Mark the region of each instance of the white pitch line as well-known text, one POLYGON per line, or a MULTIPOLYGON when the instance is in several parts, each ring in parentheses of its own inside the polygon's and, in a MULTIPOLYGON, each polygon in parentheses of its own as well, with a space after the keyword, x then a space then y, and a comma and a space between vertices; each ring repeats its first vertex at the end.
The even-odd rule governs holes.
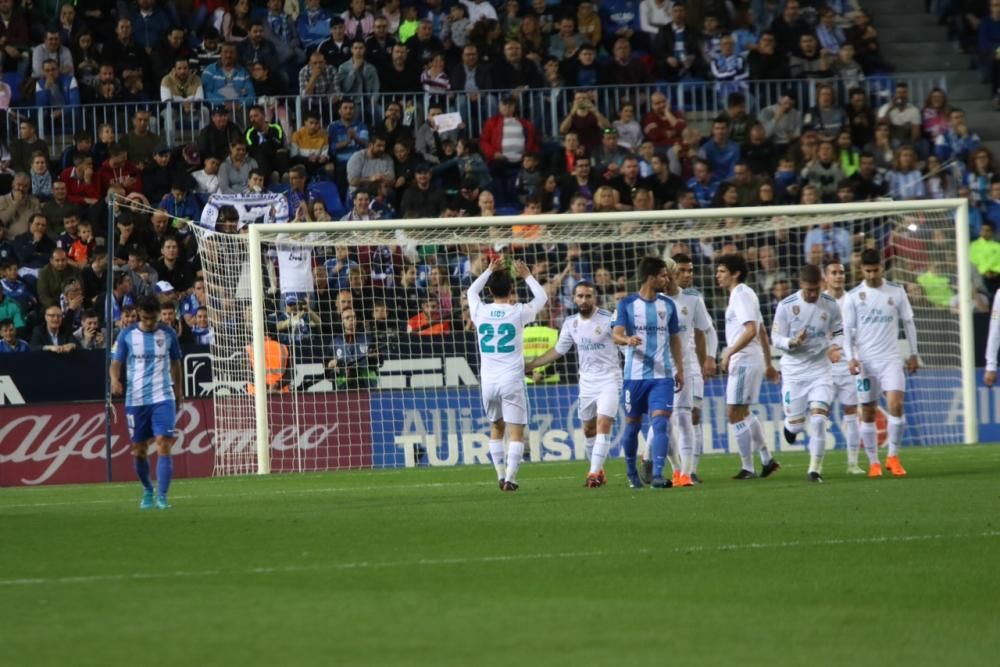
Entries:
MULTIPOLYGON (((496 481, 464 481, 462 482, 448 482, 405 484, 395 484, 343 487, 320 487, 301 489, 259 489, 252 492, 184 495, 170 495, 171 500, 188 500, 197 499, 258 497, 273 495, 300 495, 351 492, 362 492, 383 491, 395 489, 427 489, 469 486, 496 486, 496 481)), ((7 505, 0 503, 0 510, 85 505, 120 504, 127 503, 133 499, 130 495, 128 498, 107 498, 90 500, 11 504, 7 505)), ((556 476, 543 478, 543 480, 562 480, 577 479, 578 476, 556 476)))
POLYGON ((466 565, 526 561, 601 558, 669 553, 673 554, 727 552, 824 546, 868 545, 1000 537, 1000 531, 987 531, 979 533, 865 537, 861 538, 839 538, 820 540, 785 541, 769 543, 737 543, 718 545, 691 545, 662 550, 642 548, 626 552, 596 551, 557 552, 392 561, 360 561, 276 567, 259 567, 240 570, 216 570, 157 572, 144 572, 125 574, 89 575, 43 578, 0 579, 0 587, 20 587, 67 584, 201 578, 228 575, 250 576, 254 575, 293 574, 320 571, 373 570, 380 569, 466 565))

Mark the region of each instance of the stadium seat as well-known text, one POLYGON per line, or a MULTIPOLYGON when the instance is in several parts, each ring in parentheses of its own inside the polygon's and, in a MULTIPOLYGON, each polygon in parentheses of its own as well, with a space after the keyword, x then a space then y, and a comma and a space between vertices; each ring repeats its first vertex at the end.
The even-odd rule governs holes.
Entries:
POLYGON ((2 80, 11 88, 11 97, 10 104, 13 105, 19 104, 22 100, 22 88, 24 81, 23 75, 17 72, 3 73, 2 80))

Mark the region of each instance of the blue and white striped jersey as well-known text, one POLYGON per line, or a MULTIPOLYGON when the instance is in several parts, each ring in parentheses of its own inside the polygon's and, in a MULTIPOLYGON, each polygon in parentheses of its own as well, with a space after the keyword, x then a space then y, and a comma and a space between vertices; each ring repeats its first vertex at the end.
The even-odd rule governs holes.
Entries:
POLYGON ((113 360, 125 364, 127 376, 126 407, 143 406, 174 400, 174 395, 170 370, 172 361, 180 361, 182 357, 176 332, 161 323, 151 332, 144 332, 137 323, 119 333, 113 352, 113 360))
POLYGON ((619 302, 615 319, 612 325, 624 327, 627 336, 637 335, 643 339, 643 343, 637 347, 628 346, 625 350, 624 380, 647 380, 672 378, 674 374, 670 348, 670 336, 680 333, 676 303, 660 293, 655 299, 648 301, 644 299, 636 292, 624 298, 619 302))

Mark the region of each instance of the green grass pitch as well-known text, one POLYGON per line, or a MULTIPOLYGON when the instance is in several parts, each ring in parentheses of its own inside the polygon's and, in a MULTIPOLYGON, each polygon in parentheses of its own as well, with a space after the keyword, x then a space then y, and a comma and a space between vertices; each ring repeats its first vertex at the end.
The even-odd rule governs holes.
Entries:
POLYGON ((0 662, 6 665, 648 665, 996 665, 1000 656, 1000 446, 905 449, 906 479, 847 478, 842 452, 826 457, 827 484, 809 485, 804 455, 786 455, 775 478, 743 482, 728 479, 738 466, 735 456, 705 458, 702 487, 656 491, 625 488, 622 460, 609 461, 610 486, 585 490, 582 464, 525 464, 516 495, 498 491, 490 467, 380 471, 177 481, 172 490, 173 511, 139 513, 137 484, 0 489, 0 662))

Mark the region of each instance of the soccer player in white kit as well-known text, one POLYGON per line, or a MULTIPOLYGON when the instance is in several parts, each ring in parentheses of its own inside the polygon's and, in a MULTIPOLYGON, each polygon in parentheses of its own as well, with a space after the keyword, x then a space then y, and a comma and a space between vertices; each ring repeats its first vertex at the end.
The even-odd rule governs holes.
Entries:
POLYGON ((727 347, 721 357, 719 366, 721 371, 728 374, 726 391, 727 417, 735 435, 741 459, 741 469, 733 478, 743 480, 756 478, 752 454, 754 450, 758 450, 762 464, 762 477, 767 477, 779 469, 780 465, 772 456, 766 445, 762 426, 749 407, 758 402, 761 384, 765 377, 772 382, 778 380, 778 374, 771 364, 770 341, 761 315, 758 297, 754 291, 745 284, 748 272, 747 262, 742 255, 726 254, 716 260, 716 277, 718 284, 729 292, 729 301, 726 311, 726 335, 727 347))
POLYGON ((984 376, 984 384, 988 387, 993 387, 996 382, 997 376, 997 365, 998 351, 1000 351, 1000 291, 998 291, 994 297, 989 324, 988 336, 986 348, 986 370, 984 376))
POLYGON ((514 266, 517 276, 525 281, 534 297, 528 304, 516 303, 513 280, 505 268, 505 261, 501 255, 473 283, 468 291, 470 315, 476 327, 480 359, 481 392, 484 411, 491 423, 489 451, 497 473, 500 489, 504 491, 517 491, 517 474, 524 452, 524 432, 527 421, 528 408, 523 351, 523 330, 525 325, 533 321, 548 299, 546 293, 523 262, 517 261, 514 266), (483 303, 480 294, 485 286, 494 299, 492 303, 483 303), (505 458, 503 442, 505 434, 510 437, 509 447, 505 458))
POLYGON ((799 276, 799 291, 780 302, 775 313, 771 339, 776 347, 784 353, 780 361, 782 377, 782 398, 786 436, 794 436, 806 429, 806 419, 808 411, 808 442, 810 454, 808 481, 821 483, 828 409, 833 397, 832 359, 840 360, 843 331, 840 309, 832 297, 820 293, 822 277, 819 267, 809 263, 801 268, 799 276))
POLYGON ((702 369, 710 356, 713 367, 717 349, 717 335, 700 292, 692 288, 694 268, 692 259, 687 254, 675 254, 668 263, 669 277, 663 293, 677 303, 685 376, 685 385, 674 393, 674 422, 677 428, 678 444, 680 455, 680 469, 674 471, 673 486, 689 486, 696 482, 696 466, 702 448, 696 437, 701 435, 701 429, 695 430, 695 424, 700 422, 700 412, 704 395, 704 383, 702 369))
POLYGON ((543 367, 562 357, 575 346, 577 350, 580 394, 578 410, 587 444, 587 456, 591 466, 584 485, 590 488, 599 487, 606 483, 606 476, 603 468, 611 442, 611 430, 618 411, 618 404, 623 382, 619 353, 613 339, 612 329, 613 313, 596 307, 596 296, 594 284, 582 280, 574 286, 573 298, 578 312, 565 320, 555 346, 525 365, 525 371, 530 373, 534 368, 543 367))
POLYGON ((905 378, 897 343, 899 327, 901 323, 911 351, 905 365, 911 374, 916 372, 920 365, 913 311, 903 287, 884 280, 881 256, 878 251, 870 249, 862 252, 861 261, 864 281, 849 292, 844 311, 845 352, 851 374, 856 376, 858 399, 862 407, 860 432, 861 440, 870 461, 868 477, 881 477, 882 469, 879 462, 875 419, 879 396, 885 394, 888 411, 888 454, 886 466, 894 476, 905 476, 906 472, 899 460, 899 449, 905 428, 904 410, 905 378))
MULTIPOLYGON (((843 409, 843 427, 848 464, 847 473, 853 475, 861 475, 865 472, 858 464, 860 438, 857 409, 857 394, 855 378, 850 374, 846 360, 841 351, 841 359, 832 365, 833 381, 833 396, 843 409)), ((824 293, 836 301, 840 310, 842 319, 847 296, 845 285, 846 272, 843 264, 839 261, 832 261, 826 264, 824 276, 825 289, 824 293)))

